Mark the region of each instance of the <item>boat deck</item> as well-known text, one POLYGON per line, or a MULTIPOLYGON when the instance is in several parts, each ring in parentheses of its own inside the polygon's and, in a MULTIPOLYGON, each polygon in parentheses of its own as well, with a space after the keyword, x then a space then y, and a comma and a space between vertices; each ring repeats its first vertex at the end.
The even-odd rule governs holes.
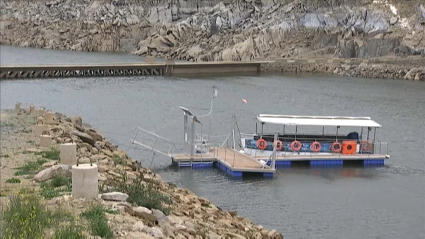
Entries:
POLYGON ((241 153, 232 149, 224 148, 215 148, 208 153, 204 154, 196 154, 195 158, 191 159, 190 155, 186 154, 176 154, 171 157, 174 163, 181 167, 210 167, 215 166, 219 168, 232 176, 241 176, 246 173, 251 173, 262 174, 267 177, 273 176, 276 170, 267 166, 263 166, 259 161, 247 155, 241 153))

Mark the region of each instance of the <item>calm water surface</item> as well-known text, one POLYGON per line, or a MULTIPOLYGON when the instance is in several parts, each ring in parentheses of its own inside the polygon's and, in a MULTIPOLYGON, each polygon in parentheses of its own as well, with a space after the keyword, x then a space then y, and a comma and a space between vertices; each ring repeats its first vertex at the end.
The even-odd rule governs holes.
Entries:
MULTIPOLYGON (((393 80, 350 78, 332 76, 294 75, 281 75, 186 77, 78 78, 8 81, 1 81, 1 108, 13 108, 16 101, 20 101, 26 106, 32 103, 38 106, 43 106, 70 116, 81 115, 84 122, 89 123, 145 166, 150 166, 166 180, 190 189, 199 195, 208 198, 215 204, 227 210, 237 210, 240 215, 250 218, 256 223, 284 232, 285 238, 351 238, 355 239, 370 238, 425 238, 425 83, 393 80), (149 129, 178 143, 178 147, 182 147, 183 117, 178 106, 186 106, 198 115, 208 113, 212 84, 218 87, 219 95, 215 102, 213 129, 216 136, 229 134, 232 114, 236 114, 241 132, 251 133, 255 131, 254 115, 261 113, 284 114, 369 116, 384 126, 376 134, 379 139, 389 142, 391 158, 383 168, 300 168, 280 169, 274 179, 266 180, 251 178, 232 180, 216 169, 189 170, 170 167, 171 159, 160 156, 153 157, 151 153, 129 143, 136 126, 149 129), (241 98, 248 99, 248 104, 242 103, 241 98)), ((83 62, 85 53, 37 51, 37 64, 49 64, 51 58, 66 59, 77 62, 83 62)), ((13 54, 16 48, 1 48, 2 62, 5 50, 10 62, 26 64, 25 59, 13 54)), ((133 57, 110 54, 108 59, 112 62, 133 57)), ((108 60, 93 53, 91 62, 108 60)), ((204 119, 206 125, 203 132, 207 131, 208 120, 204 119)))

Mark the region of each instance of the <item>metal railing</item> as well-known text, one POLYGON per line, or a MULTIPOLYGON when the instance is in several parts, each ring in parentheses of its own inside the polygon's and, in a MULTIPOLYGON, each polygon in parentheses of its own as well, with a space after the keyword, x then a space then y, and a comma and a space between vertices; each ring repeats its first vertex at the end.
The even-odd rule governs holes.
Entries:
MULTIPOLYGON (((383 145, 385 147, 385 155, 389 155, 389 142, 375 141, 374 144, 375 145, 379 144, 379 150, 378 154, 383 154, 382 151, 383 153, 384 149, 382 149, 383 145)), ((374 149, 376 150, 376 146, 374 149)))
MULTIPOLYGON (((136 127, 136 131, 134 136, 131 140, 131 142, 153 151, 160 154, 167 156, 171 156, 173 155, 175 150, 176 150, 176 146, 174 142, 170 141, 170 140, 158 135, 155 133, 151 131, 149 131, 140 127, 136 127), (139 132, 143 132, 153 137, 152 143, 151 144, 147 144, 137 141, 136 139, 139 134, 139 132), (162 151, 155 148, 160 140, 165 142, 169 144, 170 145, 166 151, 162 151)), ((160 144, 163 145, 165 144, 160 144)))

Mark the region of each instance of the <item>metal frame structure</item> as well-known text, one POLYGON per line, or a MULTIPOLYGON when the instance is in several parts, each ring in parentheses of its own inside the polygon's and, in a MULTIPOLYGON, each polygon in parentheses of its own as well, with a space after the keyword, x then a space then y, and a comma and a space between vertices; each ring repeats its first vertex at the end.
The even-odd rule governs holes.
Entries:
MULTIPOLYGON (((182 109, 184 117, 184 143, 183 152, 190 155, 191 159, 193 159, 194 158, 196 142, 195 129, 195 123, 199 123, 202 127, 202 123, 198 120, 197 116, 193 115, 188 109, 180 106, 180 109, 182 109)), ((201 139, 202 141, 202 137, 201 135, 201 139)))

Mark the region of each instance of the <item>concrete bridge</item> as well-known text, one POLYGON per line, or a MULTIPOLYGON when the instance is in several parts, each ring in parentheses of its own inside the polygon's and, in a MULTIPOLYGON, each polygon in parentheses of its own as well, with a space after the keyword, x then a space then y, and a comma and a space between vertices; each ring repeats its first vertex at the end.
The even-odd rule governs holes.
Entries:
POLYGON ((266 61, 262 59, 251 61, 210 62, 176 62, 173 60, 167 60, 164 62, 155 62, 154 58, 147 57, 145 62, 139 63, 102 64, 90 65, 85 64, 77 65, 72 64, 70 65, 4 65, 0 66, 0 80, 22 78, 52 78, 75 77, 100 77, 123 76, 148 76, 165 75, 188 74, 206 74, 229 73, 236 73, 259 72, 261 69, 261 64, 270 63, 273 61, 266 61))
POLYGON ((147 56, 145 62, 137 63, 102 64, 92 65, 85 64, 77 65, 73 64, 67 65, 4 65, 0 66, 0 80, 27 78, 52 78, 75 77, 101 77, 124 76, 153 76, 160 75, 209 74, 232 73, 240 74, 243 73, 256 73, 262 71, 269 71, 275 69, 285 69, 292 66, 303 65, 328 64, 343 64, 358 65, 362 63, 371 64, 408 64, 413 61, 418 62, 425 62, 425 58, 420 56, 415 56, 402 58, 394 57, 386 57, 366 59, 350 58, 351 59, 339 58, 322 58, 318 57, 314 58, 272 58, 268 61, 263 58, 256 58, 252 61, 232 61, 210 62, 184 62, 168 59, 162 62, 156 62, 154 57, 147 56))

